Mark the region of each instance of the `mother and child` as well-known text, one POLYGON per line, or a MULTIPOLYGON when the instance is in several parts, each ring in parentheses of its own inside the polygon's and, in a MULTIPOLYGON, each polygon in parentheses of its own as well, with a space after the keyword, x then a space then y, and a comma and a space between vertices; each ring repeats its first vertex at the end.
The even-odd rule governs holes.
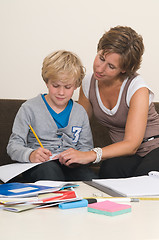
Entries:
POLYGON ((12 159, 21 162, 36 162, 43 163, 23 173, 23 177, 27 182, 36 181, 42 179, 67 181, 72 180, 90 180, 94 178, 121 178, 144 175, 153 170, 159 171, 159 116, 156 111, 153 103, 154 95, 143 79, 137 72, 140 67, 144 50, 143 37, 130 27, 116 26, 107 31, 100 39, 97 48, 97 54, 95 57, 93 65, 93 73, 85 75, 84 68, 78 56, 72 52, 60 50, 51 54, 44 59, 42 70, 42 76, 49 92, 45 94, 41 94, 34 98, 26 101, 19 110, 14 121, 12 133, 6 150, 12 159), (93 148, 93 142, 89 121, 93 113, 99 122, 104 126, 108 127, 110 136, 112 140, 112 144, 108 146, 93 148), (101 162, 98 176, 89 168, 90 164, 101 162), (78 103, 74 102, 71 98, 76 87, 80 87, 79 99, 78 103), (31 125, 37 134, 41 142, 43 147, 39 147, 37 140, 29 127, 31 125), (52 153, 56 154, 53 161, 48 161, 52 155, 52 153))

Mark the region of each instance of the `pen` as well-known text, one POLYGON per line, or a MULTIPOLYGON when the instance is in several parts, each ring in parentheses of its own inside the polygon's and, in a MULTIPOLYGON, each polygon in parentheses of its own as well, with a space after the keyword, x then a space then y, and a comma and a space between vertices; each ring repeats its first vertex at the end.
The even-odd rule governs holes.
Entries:
POLYGON ((108 200, 115 202, 139 202, 139 198, 130 198, 120 197, 122 198, 118 197, 106 197, 102 198, 85 198, 88 202, 89 204, 97 202, 100 202, 108 200))
POLYGON ((38 142, 42 148, 44 148, 38 137, 35 132, 31 125, 29 125, 30 128, 38 142))

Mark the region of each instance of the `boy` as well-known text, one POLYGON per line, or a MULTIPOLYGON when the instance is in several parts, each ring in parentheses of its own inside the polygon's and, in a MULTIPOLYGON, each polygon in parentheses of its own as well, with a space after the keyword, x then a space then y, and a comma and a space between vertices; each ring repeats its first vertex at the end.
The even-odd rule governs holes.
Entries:
POLYGON ((79 165, 67 167, 63 165, 57 160, 48 161, 53 154, 57 154, 71 148, 83 151, 89 151, 93 146, 92 136, 87 115, 83 107, 71 99, 75 89, 80 86, 84 75, 84 69, 79 58, 75 54, 68 51, 61 50, 52 53, 44 59, 42 70, 42 76, 48 89, 48 93, 38 95, 38 96, 27 101, 22 105, 17 114, 14 122, 12 131, 7 148, 7 152, 13 161, 14 160, 21 162, 43 163, 23 173, 23 176, 26 181, 33 182, 41 179, 65 181, 74 180, 90 180, 97 177, 88 167, 87 165, 79 165), (39 144, 29 126, 31 125, 38 137, 43 147, 40 147, 39 144))

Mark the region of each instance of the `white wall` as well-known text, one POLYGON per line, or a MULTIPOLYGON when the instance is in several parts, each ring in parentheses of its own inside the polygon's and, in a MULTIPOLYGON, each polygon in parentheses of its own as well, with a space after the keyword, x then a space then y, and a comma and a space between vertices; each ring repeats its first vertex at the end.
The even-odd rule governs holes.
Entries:
MULTIPOLYGON (((145 45, 145 52, 142 65, 140 72, 144 78, 156 95, 155 100, 159 102, 159 81, 158 72, 159 66, 158 61, 159 49, 158 51, 159 37, 159 0, 153 0, 149 1, 141 0, 59 0, 0 0, 0 83, 0 98, 18 98, 27 99, 35 96, 40 93, 46 92, 46 88, 41 77, 41 68, 44 57, 55 50, 62 49, 71 50, 78 54, 89 72, 92 68, 92 64, 96 51, 96 46, 101 35, 111 27, 118 25, 130 26, 143 36, 145 45)), ((75 100, 78 96, 78 91, 74 95, 75 100)))

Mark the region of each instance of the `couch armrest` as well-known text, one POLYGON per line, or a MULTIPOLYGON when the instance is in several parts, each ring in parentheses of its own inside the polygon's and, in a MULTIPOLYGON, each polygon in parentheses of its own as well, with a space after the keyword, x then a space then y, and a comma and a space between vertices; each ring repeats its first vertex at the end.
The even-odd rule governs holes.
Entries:
POLYGON ((18 110, 21 105, 25 100, 21 100, 5 99, 0 99, 0 166, 3 165, 10 163, 14 163, 13 162, 7 154, 6 149, 10 135, 11 135, 12 127, 15 116, 18 110))

